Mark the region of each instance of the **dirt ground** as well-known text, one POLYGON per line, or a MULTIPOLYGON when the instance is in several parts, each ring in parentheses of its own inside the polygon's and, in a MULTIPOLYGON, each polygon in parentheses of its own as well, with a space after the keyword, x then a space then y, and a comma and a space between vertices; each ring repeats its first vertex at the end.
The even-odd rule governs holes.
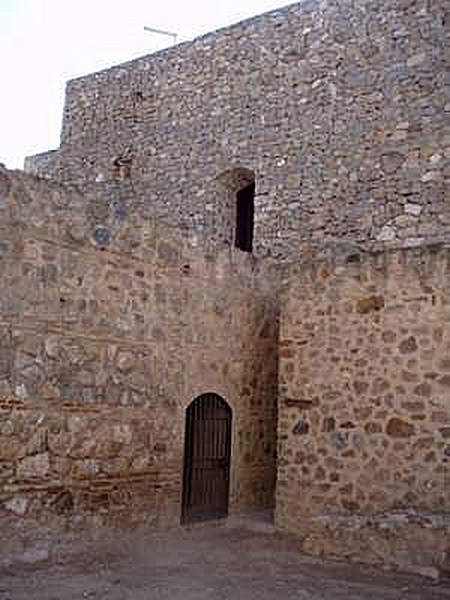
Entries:
POLYGON ((252 600, 450 600, 450 582, 435 583, 418 576, 379 571, 369 568, 322 561, 299 553, 294 540, 275 534, 227 526, 206 525, 201 527, 162 534, 126 537, 120 536, 113 542, 92 543, 69 553, 59 553, 58 558, 4 569, 0 573, 0 600, 252 600))

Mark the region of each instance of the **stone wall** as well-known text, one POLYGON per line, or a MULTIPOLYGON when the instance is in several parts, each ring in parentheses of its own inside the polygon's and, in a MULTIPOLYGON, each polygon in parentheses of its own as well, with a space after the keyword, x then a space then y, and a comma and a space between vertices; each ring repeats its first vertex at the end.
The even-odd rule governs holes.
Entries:
POLYGON ((281 528, 295 533, 309 552, 338 556, 357 561, 395 564, 405 568, 416 566, 450 568, 450 247, 382 252, 374 255, 344 254, 312 264, 293 266, 283 290, 281 308, 278 471, 276 521, 281 528))
POLYGON ((34 556, 47 547, 53 531, 94 532, 101 527, 122 528, 179 524, 180 513, 185 409, 194 398, 207 391, 221 395, 233 409, 231 485, 231 512, 259 508, 273 504, 277 377, 277 310, 274 287, 276 280, 250 255, 225 248, 213 254, 205 253, 200 242, 137 217, 130 209, 86 199, 79 192, 26 175, 2 170, 0 174, 0 523, 2 552, 34 556))
POLYGON ((68 83, 60 150, 28 160, 28 169, 67 182, 75 183, 104 198, 139 198, 146 213, 181 227, 207 234, 214 243, 233 242, 234 206, 230 196, 234 190, 225 174, 234 169, 247 168, 256 174, 256 214, 255 253, 283 259, 307 244, 345 240, 372 246, 415 246, 427 241, 449 240, 450 211, 444 195, 448 175, 449 101, 446 91, 446 0, 360 0, 307 0, 180 45, 68 83))

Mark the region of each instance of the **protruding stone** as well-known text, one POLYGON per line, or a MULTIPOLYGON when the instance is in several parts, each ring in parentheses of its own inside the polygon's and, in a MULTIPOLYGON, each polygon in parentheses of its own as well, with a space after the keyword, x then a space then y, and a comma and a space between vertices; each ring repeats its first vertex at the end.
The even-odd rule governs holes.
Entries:
POLYGON ((386 225, 381 230, 376 236, 377 241, 391 241, 395 239, 397 235, 397 233, 395 229, 391 227, 386 225))

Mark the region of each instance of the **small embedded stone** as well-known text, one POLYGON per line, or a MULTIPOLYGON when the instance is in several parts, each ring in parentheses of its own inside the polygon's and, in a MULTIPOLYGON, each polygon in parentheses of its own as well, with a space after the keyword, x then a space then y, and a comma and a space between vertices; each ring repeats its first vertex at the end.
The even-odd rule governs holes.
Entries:
POLYGON ((361 394, 362 394, 368 390, 369 384, 366 382, 357 380, 353 382, 353 386, 355 390, 356 393, 361 394))
POLYGON ((73 223, 71 223, 67 228, 67 233, 70 238, 75 241, 79 242, 83 240, 86 235, 86 232, 83 226, 79 224, 73 223))
POLYGON ((406 158, 401 154, 397 152, 390 152, 385 154, 381 156, 382 167, 385 173, 389 173, 389 174, 393 173, 402 166, 406 158))
POLYGON ((348 443, 348 434, 345 434, 341 432, 335 432, 337 431, 333 432, 332 431, 331 438, 332 442, 336 450, 340 451, 344 449, 347 445, 348 443))
POLYGON ((25 515, 28 505, 28 501, 23 497, 14 497, 4 503, 5 508, 10 511, 20 516, 25 515))
POLYGON ((362 435, 358 433, 354 433, 352 439, 353 446, 358 450, 360 450, 363 448, 364 444, 364 439, 362 435))
POLYGON ((431 396, 432 388, 432 387, 429 383, 425 382, 418 385, 414 388, 414 392, 415 394, 420 396, 427 397, 431 396))
POLYGON ((374 311, 378 311, 383 308, 385 304, 384 297, 381 295, 372 295, 361 299, 357 303, 357 311, 362 314, 365 314, 374 311))
POLYGON ((411 215, 415 216, 419 216, 422 210, 422 206, 418 204, 409 203, 405 203, 404 209, 405 213, 411 215))
POLYGON ((0 256, 3 256, 10 252, 11 248, 11 242, 10 242, 6 240, 0 240, 0 256))
POLYGON ((6 198, 9 194, 11 189, 11 182, 9 178, 6 174, 2 172, 0 175, 0 194, 4 197, 6 198))
POLYGON ((386 433, 392 437, 410 437, 415 433, 415 429, 414 425, 397 417, 392 417, 388 422, 386 429, 386 433))
POLYGON ((335 430, 335 419, 332 417, 325 417, 323 421, 323 428, 322 428, 324 432, 331 432, 335 430))
POLYGON ((38 547, 34 548, 30 548, 25 551, 21 556, 21 560, 26 563, 31 563, 31 564, 43 561, 48 560, 49 556, 49 552, 47 548, 43 547, 38 547))
POLYGON ((292 431, 293 435, 305 435, 309 433, 309 424, 308 422, 304 420, 299 420, 295 425, 292 431))
POLYGON ((402 408, 408 411, 409 412, 415 413, 420 412, 425 410, 425 403, 422 401, 406 401, 401 404, 402 408))
POLYGON ((444 386, 449 387, 450 387, 450 375, 445 375, 438 379, 438 383, 444 386))
POLYGON ((51 263, 47 263, 41 267, 40 274, 42 283, 47 286, 56 282, 58 274, 58 269, 56 265, 51 263))
POLYGON ((443 370, 450 371, 450 359, 442 359, 439 365, 443 370))
POLYGON ((401 373, 402 380, 406 382, 413 382, 417 381, 418 377, 417 373, 405 370, 404 369, 401 373))
POLYGON ((136 362, 133 354, 128 352, 124 352, 119 355, 117 359, 117 366, 120 372, 127 372, 131 371, 134 367, 136 362))
POLYGON ((158 246, 158 258, 163 262, 169 265, 178 263, 179 258, 179 253, 176 247, 165 242, 160 242, 158 246))
POLYGON ((353 513, 359 510, 360 506, 361 505, 357 502, 352 500, 347 500, 346 498, 342 498, 341 501, 342 507, 346 510, 352 513, 353 513))
POLYGON ((103 247, 107 246, 110 243, 111 237, 110 231, 106 228, 102 226, 100 226, 96 228, 94 232, 93 237, 98 246, 103 247))
POLYGON ((397 234, 396 230, 393 228, 389 226, 384 226, 377 235, 376 238, 379 241, 391 241, 395 239, 397 234))
POLYGON ((388 330, 389 331, 384 331, 382 334, 382 338, 384 342, 389 343, 391 343, 395 341, 396 337, 396 333, 392 331, 388 330))
POLYGON ((416 340, 414 336, 411 336, 401 342, 398 347, 400 353, 404 354, 408 354, 414 352, 418 349, 418 346, 416 340))
POLYGON ((408 58, 406 63, 408 68, 412 68, 421 65, 426 59, 426 54, 425 52, 421 52, 414 55, 408 58))
POLYGON ((295 407, 300 409, 305 410, 309 409, 313 407, 314 403, 312 400, 300 399, 286 398, 284 401, 286 407, 295 407))
POLYGON ((115 209, 114 213, 117 219, 121 221, 127 220, 126 219, 128 215, 128 211, 126 207, 123 203, 119 203, 115 209))
POLYGON ((18 466, 17 473, 19 477, 28 478, 34 478, 45 477, 48 473, 50 468, 49 457, 48 453, 42 453, 31 456, 24 458, 18 466))
POLYGON ((73 510, 74 505, 72 493, 68 490, 63 490, 51 501, 51 505, 54 510, 57 514, 62 514, 70 512, 73 510))
POLYGON ((379 433, 383 430, 380 424, 372 421, 367 423, 366 424, 364 428, 367 434, 372 434, 379 433))

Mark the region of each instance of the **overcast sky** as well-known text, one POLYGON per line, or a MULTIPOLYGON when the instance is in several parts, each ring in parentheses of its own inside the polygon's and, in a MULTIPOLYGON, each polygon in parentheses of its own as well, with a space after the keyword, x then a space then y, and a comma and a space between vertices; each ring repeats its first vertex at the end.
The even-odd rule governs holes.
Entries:
POLYGON ((24 156, 58 147, 65 81, 162 48, 170 44, 170 38, 146 33, 143 26, 150 26, 176 32, 181 42, 252 16, 289 4, 289 0, 63 0, 0 0, 0 46, 1 68, 0 113, 0 162, 11 168, 22 168, 24 156))

